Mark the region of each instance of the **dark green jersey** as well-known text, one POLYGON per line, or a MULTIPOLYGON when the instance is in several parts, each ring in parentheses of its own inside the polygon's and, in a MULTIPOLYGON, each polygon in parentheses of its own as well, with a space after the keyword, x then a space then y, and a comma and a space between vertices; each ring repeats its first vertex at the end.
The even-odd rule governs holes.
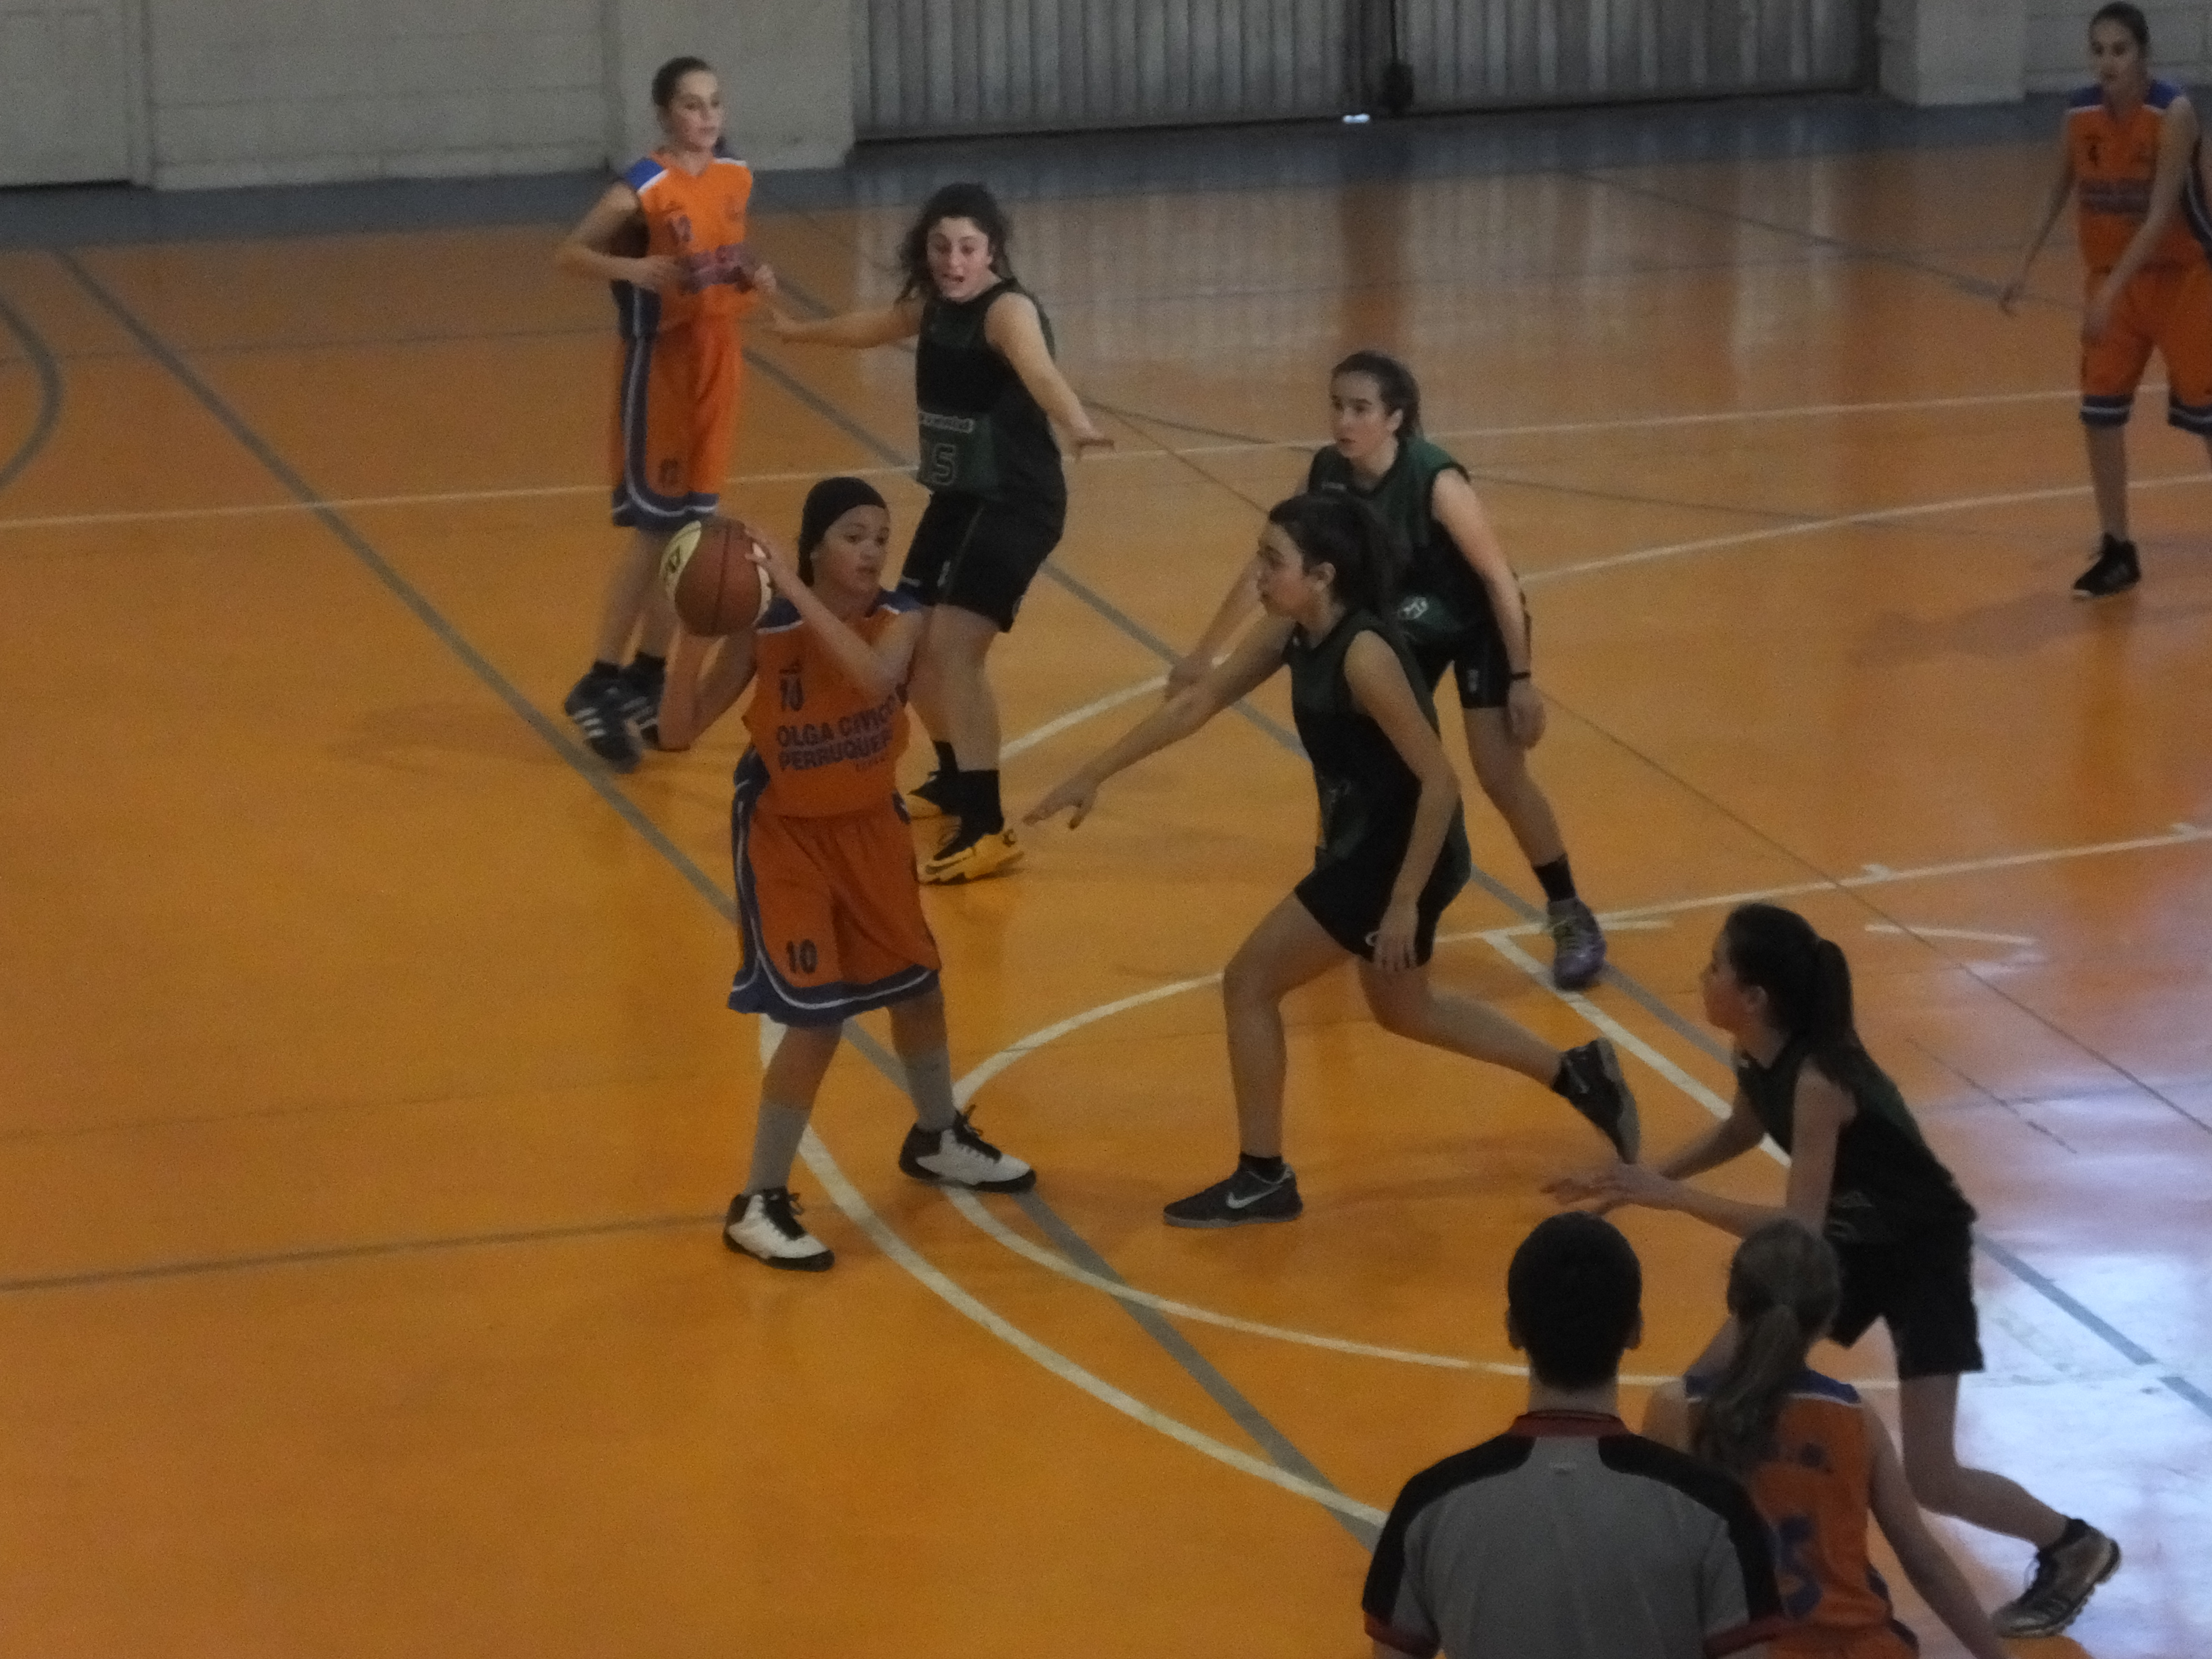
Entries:
MULTIPOLYGON (((1856 1109, 1840 1133, 1825 1231, 1837 1243, 1890 1243, 1970 1226, 1976 1215, 1951 1175, 1930 1151, 1895 1084, 1869 1060, 1849 1091, 1856 1109)), ((1739 1053, 1734 1064, 1740 1086, 1763 1127, 1785 1152, 1793 1152, 1795 1093, 1807 1051, 1803 1042, 1792 1042, 1765 1067, 1739 1053)))
MULTIPOLYGON (((1284 654, 1291 672, 1293 720, 1314 772, 1320 809, 1315 867, 1354 860, 1370 863, 1388 880, 1394 880, 1406 856, 1420 792, 1419 780, 1376 721, 1359 708, 1345 676, 1345 656, 1356 636, 1372 632, 1392 646, 1431 730, 1438 726, 1433 701, 1406 646, 1368 611, 1347 612, 1322 640, 1310 643, 1301 630, 1294 630, 1284 654)), ((1456 811, 1438 863, 1453 862, 1462 883, 1472 864, 1462 818, 1456 811)))
MULTIPOLYGON (((918 481, 928 489, 1008 501, 1029 501, 1064 508, 1066 493, 1061 460, 1048 418, 1012 366, 986 338, 986 315, 996 299, 1024 291, 1010 281, 1001 281, 971 300, 955 303, 932 294, 924 302, 916 354, 915 381, 920 426, 918 481)), ((1053 334, 1040 307, 1039 318, 1049 349, 1053 334)))
POLYGON ((1401 581, 1401 623, 1416 634, 1454 635, 1490 618, 1492 612, 1487 590, 1444 526, 1435 519, 1432 504, 1437 477, 1449 471, 1466 478, 1466 469, 1447 453, 1425 438, 1401 441, 1390 469, 1371 487, 1359 483, 1348 460, 1332 447, 1316 451, 1310 464, 1306 488, 1311 493, 1346 493, 1367 503, 1384 523, 1408 563, 1401 581))

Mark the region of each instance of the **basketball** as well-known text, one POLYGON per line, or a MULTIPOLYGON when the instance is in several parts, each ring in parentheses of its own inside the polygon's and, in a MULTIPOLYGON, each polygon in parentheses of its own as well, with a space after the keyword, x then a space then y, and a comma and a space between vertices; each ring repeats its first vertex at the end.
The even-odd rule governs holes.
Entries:
POLYGON ((751 561, 752 536, 740 521, 719 517, 685 526, 672 536, 662 557, 661 580, 685 629, 697 635, 719 636, 743 631, 754 624, 765 604, 769 586, 763 574, 751 561))

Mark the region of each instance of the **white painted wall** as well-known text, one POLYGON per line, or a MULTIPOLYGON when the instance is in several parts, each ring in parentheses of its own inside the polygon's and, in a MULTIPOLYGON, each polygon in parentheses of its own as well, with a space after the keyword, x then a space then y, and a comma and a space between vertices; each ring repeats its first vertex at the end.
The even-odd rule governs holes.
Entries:
MULTIPOLYGON (((2027 84, 2033 91, 2063 90, 2087 84, 2091 78, 2087 64, 2087 26, 2102 0, 2077 0, 2068 5, 2052 0, 2028 0, 2027 84)), ((2212 0, 2137 0, 2149 25, 2154 71, 2197 93, 2191 101, 2203 109, 2204 83, 2212 81, 2212 0)))
POLYGON ((1917 106, 1946 106, 2018 100, 2024 92, 2028 8, 2038 0, 1881 0, 1877 16, 1880 86, 1889 95, 1917 106))
POLYGON ((0 0, 0 10, 69 11, 96 7, 123 18, 125 75, 100 74, 100 88, 69 94, 85 111, 119 97, 131 106, 130 157, 118 167, 111 132, 86 125, 74 149, 57 154, 45 127, 29 131, 27 117, 57 74, 46 52, 0 52, 0 109, 23 116, 8 152, 21 152, 21 183, 130 174, 162 188, 548 172, 625 162, 655 141, 648 83, 658 64, 683 52, 704 56, 722 69, 732 150, 762 168, 835 165, 853 143, 851 0, 0 0))

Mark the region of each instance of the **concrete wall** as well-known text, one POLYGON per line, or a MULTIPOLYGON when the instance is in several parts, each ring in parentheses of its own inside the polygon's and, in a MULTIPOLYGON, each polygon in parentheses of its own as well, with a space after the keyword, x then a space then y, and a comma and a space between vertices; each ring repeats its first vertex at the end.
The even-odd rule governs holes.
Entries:
MULTIPOLYGON (((2149 23, 2154 71, 2192 90, 2201 117, 2204 112, 2206 82, 2212 82, 2212 0, 2136 0, 2149 23)), ((2052 0, 2027 0, 2027 87, 2039 91, 2066 89, 2087 83, 2091 77, 2087 66, 2087 27, 2101 0, 2060 5, 2052 0)))
POLYGON ((2018 100, 2025 90, 2028 7, 2038 0, 1881 0, 1877 16, 1880 86, 1887 94, 1916 106, 1944 106, 2018 100))
POLYGON ((655 140, 647 87, 654 67, 679 52, 702 55, 722 67, 732 150, 761 167, 833 165, 852 143, 850 0, 143 0, 146 100, 141 178, 164 188, 555 171, 627 160, 655 140))

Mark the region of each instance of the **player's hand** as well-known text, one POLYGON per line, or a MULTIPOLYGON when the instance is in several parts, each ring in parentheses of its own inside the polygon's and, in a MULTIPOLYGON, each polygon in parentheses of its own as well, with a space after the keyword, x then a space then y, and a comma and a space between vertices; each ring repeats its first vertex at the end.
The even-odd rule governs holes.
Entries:
POLYGON ((1211 653, 1198 650, 1176 661, 1170 668, 1166 677, 1164 694, 1166 699, 1170 700, 1199 684, 1212 670, 1216 664, 1211 653))
POLYGON ((804 585, 787 556, 771 541, 747 525, 744 530, 750 544, 747 557, 767 575, 771 586, 776 592, 787 594, 804 585))
POLYGON ((1515 743, 1523 750, 1533 749, 1544 735, 1547 719, 1547 706, 1530 679, 1516 679, 1510 682, 1506 708, 1509 732, 1515 743))
POLYGON ((1115 447, 1115 441, 1098 429, 1086 416, 1082 423, 1071 428, 1070 436, 1075 446, 1078 459, 1094 450, 1110 451, 1115 447))
POLYGON ((1668 1207, 1675 1184, 1641 1164, 1624 1164, 1616 1159, 1613 1163, 1594 1165, 1548 1182, 1545 1191, 1563 1204, 1589 1206, 1599 1215, 1626 1204, 1662 1208, 1668 1207))
POLYGON ((2108 287, 2101 287, 2085 308, 2081 331, 2081 339, 2085 345, 2094 345, 2100 341, 2110 325, 2116 298, 2108 287))
POLYGON ((1394 899, 1385 911, 1374 939, 1374 962, 1376 968, 1384 971, 1400 971, 1416 966, 1416 939, 1419 919, 1416 898, 1394 899))
POLYGON ((1078 828, 1094 806, 1099 785, 1080 772, 1054 787, 1024 814, 1024 823, 1031 825, 1044 823, 1062 811, 1072 810, 1068 829, 1078 828))
POLYGON ((635 286, 662 291, 680 291, 690 287, 690 276, 683 261, 668 255, 652 255, 629 260, 629 274, 627 279, 635 286))
POLYGON ((757 261, 740 268, 738 285, 740 291, 752 292, 767 298, 775 295, 780 291, 777 279, 772 266, 764 261, 757 261))

